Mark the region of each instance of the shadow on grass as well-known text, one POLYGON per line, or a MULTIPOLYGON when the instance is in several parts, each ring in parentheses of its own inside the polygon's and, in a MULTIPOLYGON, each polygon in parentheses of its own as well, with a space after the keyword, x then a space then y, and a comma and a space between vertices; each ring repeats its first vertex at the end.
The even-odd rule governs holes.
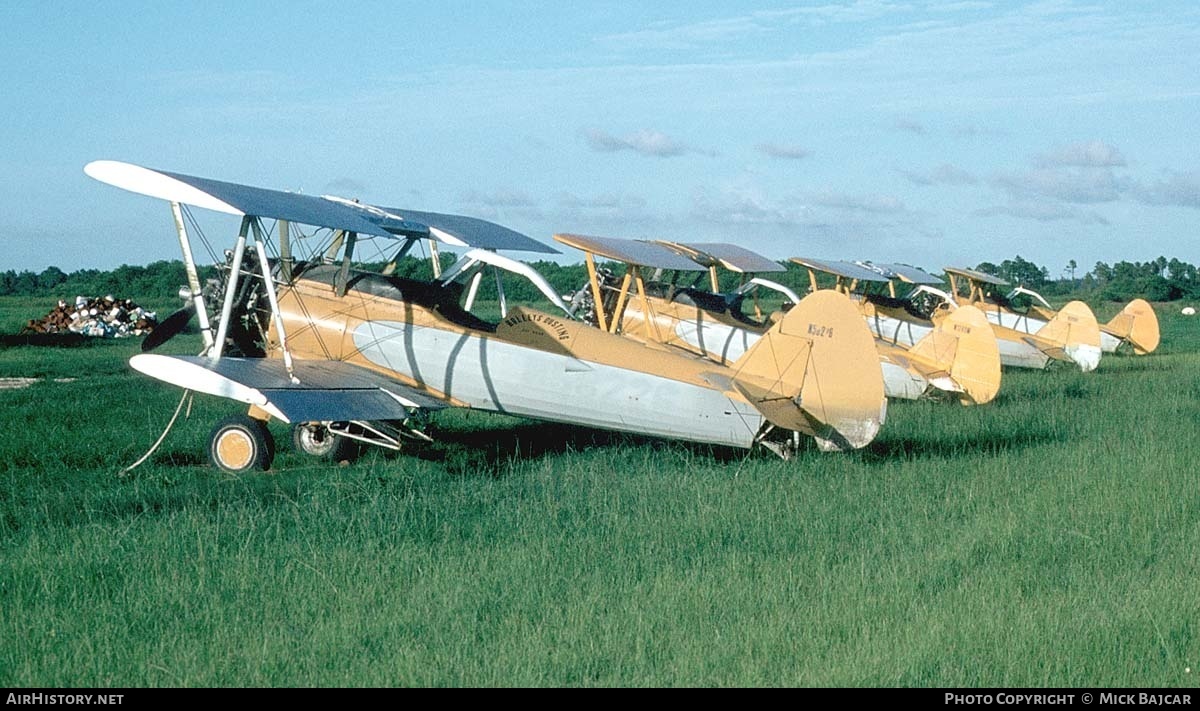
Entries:
POLYGON ((63 333, 36 333, 0 334, 0 347, 18 347, 25 346, 48 347, 77 347, 93 345, 98 339, 90 338, 78 333, 67 332, 63 333))
POLYGON ((1174 370, 1178 367, 1177 363, 1167 357, 1139 356, 1127 354, 1105 354, 1098 369, 1088 375, 1092 377, 1110 377, 1143 372, 1164 372, 1174 370))
POLYGON ((864 463, 883 463, 900 459, 944 458, 954 459, 972 455, 1000 456, 1032 447, 1065 441, 1066 437, 1060 432, 1031 429, 1017 432, 998 430, 982 431, 960 434, 942 434, 926 436, 906 436, 902 434, 891 434, 877 439, 860 452, 864 463))
POLYGON ((526 423, 495 429, 434 431, 434 442, 386 454, 388 458, 410 456, 440 464, 453 474, 485 474, 496 476, 503 474, 506 464, 515 461, 528 461, 567 453, 599 449, 623 450, 630 448, 642 448, 682 450, 696 457, 722 463, 741 460, 747 455, 745 451, 722 446, 665 439, 556 423, 526 423))
POLYGON ((191 452, 160 451, 152 455, 149 462, 155 465, 171 467, 197 467, 208 466, 211 464, 208 458, 202 455, 191 452))

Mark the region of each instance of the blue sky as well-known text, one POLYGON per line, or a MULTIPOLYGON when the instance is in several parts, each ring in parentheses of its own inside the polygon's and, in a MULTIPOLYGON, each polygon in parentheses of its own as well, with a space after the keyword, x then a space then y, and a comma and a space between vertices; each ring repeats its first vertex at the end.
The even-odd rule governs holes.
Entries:
MULTIPOLYGON (((54 3, 8 0, 0 5, 0 126, 0 269, 103 268, 179 257, 169 211, 161 202, 97 183, 82 173, 83 164, 101 157, 233 182, 488 218, 547 242, 554 232, 737 243, 775 258, 797 256, 906 262, 932 268, 1023 256, 1059 275, 1072 258, 1086 271, 1098 261, 1146 261, 1162 255, 1196 263, 1200 196, 1200 6, 1193 2, 688 2, 132 2, 54 3)), ((237 224, 214 216, 207 236, 223 244, 237 224)))

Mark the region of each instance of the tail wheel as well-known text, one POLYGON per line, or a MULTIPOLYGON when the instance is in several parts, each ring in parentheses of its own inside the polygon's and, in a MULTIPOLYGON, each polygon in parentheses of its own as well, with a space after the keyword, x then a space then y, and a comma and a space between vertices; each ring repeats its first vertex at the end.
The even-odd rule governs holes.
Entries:
POLYGON ((273 439, 265 423, 245 415, 234 415, 221 420, 214 428, 210 436, 209 445, 210 460, 219 468, 228 473, 238 474, 252 470, 266 471, 270 466, 275 454, 273 439))
POLYGON ((357 458, 361 452, 360 443, 353 439, 332 432, 327 424, 318 422, 298 423, 293 429, 293 444, 296 450, 313 457, 333 462, 351 461, 357 458))

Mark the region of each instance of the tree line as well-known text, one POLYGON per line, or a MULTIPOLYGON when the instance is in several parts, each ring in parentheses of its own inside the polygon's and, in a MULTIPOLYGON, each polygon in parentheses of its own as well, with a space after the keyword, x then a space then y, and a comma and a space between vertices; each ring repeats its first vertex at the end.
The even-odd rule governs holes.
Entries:
POLYGON ((1146 262, 1121 261, 1111 265, 1098 261, 1091 271, 1079 275, 1075 260, 1070 260, 1057 279, 1052 279, 1050 271, 1018 256, 997 264, 985 262, 978 265, 976 269, 1041 292, 1046 295, 1069 296, 1086 301, 1126 301, 1135 297, 1160 302, 1200 298, 1200 280, 1195 266, 1175 258, 1168 259, 1162 256, 1146 262))
MULTIPOLYGON (((1136 297, 1158 302, 1200 298, 1200 277, 1195 266, 1175 258, 1160 257, 1146 262, 1097 263, 1091 271, 1080 273, 1074 259, 1058 274, 1019 256, 997 263, 981 262, 976 269, 1028 287, 1049 296, 1068 296, 1092 302, 1107 301, 1123 302, 1136 297)), ((121 298, 164 299, 175 297, 185 282, 183 263, 178 260, 164 260, 142 266, 124 265, 112 270, 82 269, 68 273, 57 267, 50 267, 40 272, 7 270, 0 273, 0 296, 52 297, 66 299, 82 296, 114 295, 121 298)), ((555 262, 542 260, 529 262, 561 295, 571 292, 588 283, 585 264, 562 265, 555 262)), ((515 301, 538 301, 541 295, 525 279, 505 273, 502 279, 507 297, 515 301)), ((397 264, 395 275, 426 280, 432 277, 431 265, 424 259, 406 257, 397 264)), ((802 293, 808 288, 807 272, 794 264, 786 262, 787 270, 769 276, 802 293)), ((737 275, 723 273, 722 289, 737 287, 737 275)), ((494 281, 490 278, 483 281, 480 298, 495 293, 494 281)), ((622 265, 601 263, 600 267, 619 275, 625 271, 622 265)), ((215 273, 215 267, 200 267, 202 281, 215 273)), ((447 268, 455 260, 454 255, 442 253, 442 265, 447 268)), ((699 272, 701 289, 707 286, 707 276, 699 272)), ((371 264, 365 268, 380 268, 382 264, 371 264)))

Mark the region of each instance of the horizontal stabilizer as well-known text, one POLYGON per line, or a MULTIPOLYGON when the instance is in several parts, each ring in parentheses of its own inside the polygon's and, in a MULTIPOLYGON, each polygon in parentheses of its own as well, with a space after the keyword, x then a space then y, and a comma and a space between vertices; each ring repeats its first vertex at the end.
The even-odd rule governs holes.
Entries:
POLYGON ((1114 351, 1121 342, 1128 342, 1133 346, 1135 354, 1142 355, 1153 352, 1160 343, 1160 335, 1158 319, 1151 305, 1143 299, 1135 299, 1128 304, 1109 322, 1100 326, 1101 331, 1113 339, 1103 339, 1106 352, 1114 351))
POLYGON ((282 359, 225 357, 215 362, 206 357, 141 354, 133 357, 130 363, 135 369, 159 380, 191 390, 218 396, 259 407, 285 422, 375 420, 405 419, 413 408, 434 409, 445 407, 445 403, 423 392, 356 365, 339 361, 300 361, 293 366, 297 383, 289 378, 282 359))

